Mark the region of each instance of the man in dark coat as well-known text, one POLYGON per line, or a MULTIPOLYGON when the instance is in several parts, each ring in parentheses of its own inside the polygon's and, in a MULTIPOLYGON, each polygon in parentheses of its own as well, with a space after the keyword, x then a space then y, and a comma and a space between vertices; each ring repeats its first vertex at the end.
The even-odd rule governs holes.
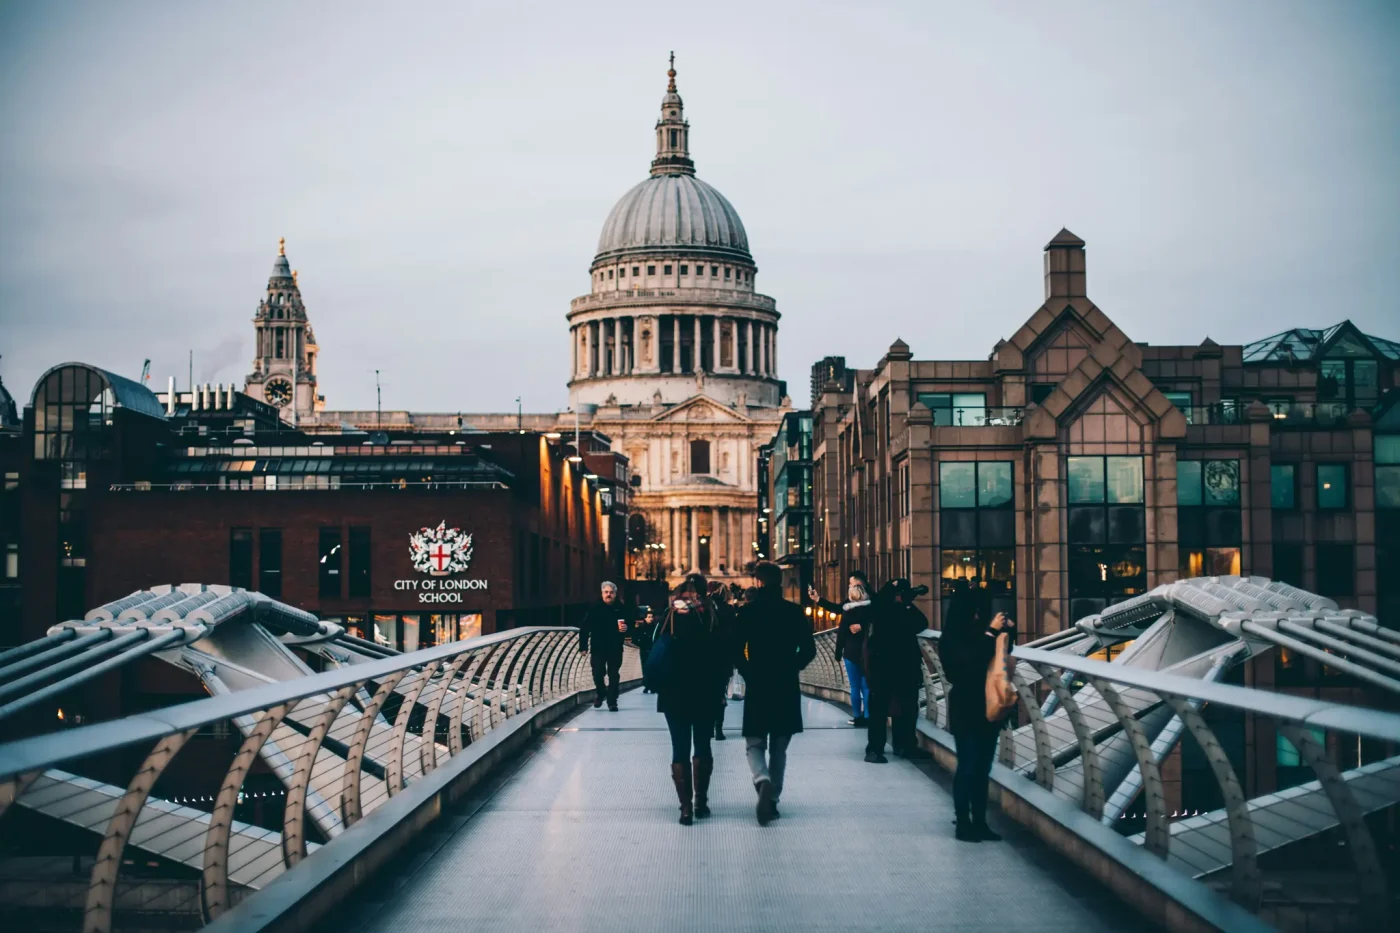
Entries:
POLYGON ((635 619, 635 611, 621 600, 617 585, 609 581, 601 584, 601 600, 592 606, 580 625, 580 651, 589 653, 595 689, 594 708, 600 708, 606 699, 610 711, 617 711, 620 669, 624 642, 629 635, 635 619))
POLYGON ((739 609, 736 663, 746 683, 742 731, 746 741, 748 759, 758 797, 757 820, 762 826, 779 816, 777 806, 784 784, 787 747, 793 735, 803 730, 799 673, 815 656, 816 650, 810 626, 800 606, 781 598, 782 570, 776 563, 761 560, 753 571, 759 585, 755 599, 739 609))
POLYGON ((866 671, 870 683, 868 735, 865 762, 887 763, 884 753, 887 733, 886 720, 893 719, 892 745, 896 755, 911 757, 919 754, 915 736, 918 691, 923 679, 923 662, 917 635, 927 627, 927 619, 911 602, 915 592, 904 579, 889 582, 880 592, 872 607, 874 611, 867 640, 866 671))

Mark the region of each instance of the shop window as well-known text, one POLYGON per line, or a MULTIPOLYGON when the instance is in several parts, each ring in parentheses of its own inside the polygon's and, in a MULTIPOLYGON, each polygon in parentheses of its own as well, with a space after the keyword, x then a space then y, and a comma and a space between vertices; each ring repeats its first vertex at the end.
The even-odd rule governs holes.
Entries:
POLYGON ((919 393, 916 400, 930 409, 936 426, 981 426, 986 424, 986 393, 919 393))
POLYGON ((1271 477, 1271 507, 1276 510, 1290 510, 1295 509, 1297 504, 1296 487, 1296 467, 1291 464, 1272 464, 1270 469, 1271 477))
POLYGON ((1320 510, 1345 510, 1349 504, 1348 489, 1348 468, 1346 464, 1318 464, 1316 468, 1317 505, 1320 510))
POLYGON ((252 530, 248 528, 233 528, 230 532, 229 585, 245 589, 253 589, 253 537, 252 530))
POLYGON ((1355 594, 1354 565, 1355 548, 1352 544, 1320 543, 1316 545, 1316 584, 1315 591, 1320 595, 1332 598, 1353 596, 1355 594))
POLYGON ((1178 461, 1178 507, 1179 573, 1183 577, 1239 575, 1241 571, 1240 467, 1238 460, 1178 461))
POLYGON ((405 614, 400 617, 400 628, 402 640, 402 651, 410 653, 428 646, 421 643, 420 621, 422 617, 417 614, 405 614))
POLYGON ((368 598, 371 594, 371 529, 366 526, 352 526, 349 530, 349 598, 368 598))
POLYGON ((372 617, 373 633, 373 639, 378 645, 396 650, 400 649, 401 643, 399 637, 398 617, 394 615, 387 615, 377 614, 372 617))
POLYGON ((321 598, 339 599, 342 593, 341 578, 341 570, 343 561, 342 546, 342 533, 340 528, 323 528, 319 529, 318 558, 318 593, 321 598))
POLYGON ((283 546, 281 529, 261 529, 259 535, 259 568, 258 591, 272 598, 280 598, 282 593, 283 546))
POLYGON ((6 544, 4 563, 4 575, 5 579, 14 580, 18 578, 19 574, 19 547, 18 543, 11 542, 6 544))

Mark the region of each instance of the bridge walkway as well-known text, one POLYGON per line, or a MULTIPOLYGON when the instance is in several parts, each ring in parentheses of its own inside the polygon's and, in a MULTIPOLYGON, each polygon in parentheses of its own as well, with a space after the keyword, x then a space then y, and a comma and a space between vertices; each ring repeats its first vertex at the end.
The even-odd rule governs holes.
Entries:
POLYGON ((729 741, 714 743, 716 766, 711 792, 712 818, 680 827, 668 771, 669 741, 653 697, 634 691, 623 695, 620 712, 588 709, 550 731, 503 776, 456 805, 392 871, 361 885, 360 894, 320 925, 338 933, 401 933, 426 931, 661 931, 911 931, 1034 930, 1093 933, 1144 928, 1142 919, 1027 833, 1002 820, 1006 842, 971 845, 954 841, 947 775, 897 758, 882 766, 862 762, 864 733, 849 726, 845 712, 819 700, 803 699, 807 731, 792 741, 781 819, 764 828, 755 823, 753 793, 738 732, 742 703, 729 704, 729 741))

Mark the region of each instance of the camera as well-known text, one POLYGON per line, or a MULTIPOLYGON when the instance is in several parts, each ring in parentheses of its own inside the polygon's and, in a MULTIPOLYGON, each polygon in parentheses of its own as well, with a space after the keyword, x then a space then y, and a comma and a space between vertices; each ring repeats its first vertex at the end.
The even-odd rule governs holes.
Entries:
POLYGON ((904 592, 910 599, 915 599, 927 594, 931 589, 926 585, 915 586, 907 587, 904 592))

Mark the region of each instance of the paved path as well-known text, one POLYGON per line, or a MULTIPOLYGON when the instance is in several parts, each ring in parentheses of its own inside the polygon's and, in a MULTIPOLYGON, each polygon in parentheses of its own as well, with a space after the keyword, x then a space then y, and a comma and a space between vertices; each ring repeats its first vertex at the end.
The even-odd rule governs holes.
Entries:
POLYGON ((497 784, 442 819, 394 875, 376 879, 326 927, 345 933, 408 933, 412 931, 684 931, 842 933, 853 931, 1099 931, 1143 929, 1142 921, 1073 869, 1055 865, 1053 853, 1013 826, 1004 844, 955 842, 946 777, 894 758, 884 767, 862 762, 864 733, 851 728, 843 711, 819 701, 804 701, 807 730, 791 744, 782 819, 765 828, 755 824, 753 793, 738 732, 741 704, 729 705, 730 740, 717 744, 710 819, 681 828, 669 775, 669 741, 653 698, 635 691, 623 696, 621 712, 589 710, 564 723, 497 784))

